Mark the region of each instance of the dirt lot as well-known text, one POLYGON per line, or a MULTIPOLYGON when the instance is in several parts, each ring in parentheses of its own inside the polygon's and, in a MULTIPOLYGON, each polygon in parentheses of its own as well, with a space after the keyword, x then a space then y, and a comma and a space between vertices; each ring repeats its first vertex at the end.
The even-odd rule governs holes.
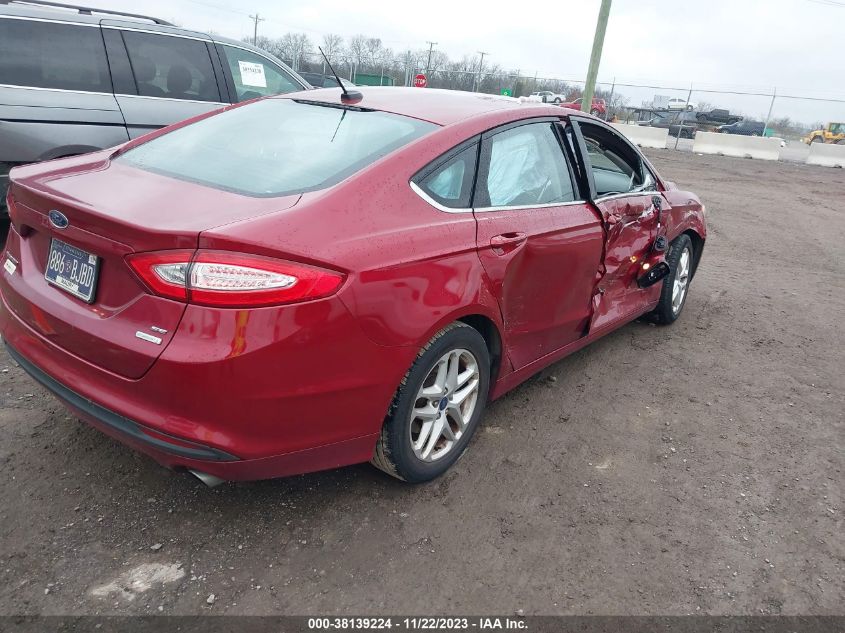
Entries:
POLYGON ((0 614, 190 613, 511 613, 522 608, 526 614, 845 614, 845 502, 843 498, 845 371, 845 172, 837 170, 666 151, 651 154, 665 176, 699 193, 708 206, 711 235, 683 317, 669 329, 634 323, 559 363, 491 406, 473 446, 451 474, 427 486, 407 487, 365 466, 282 480, 205 488, 189 476, 171 473, 76 421, 2 353, 0 368, 0 614))

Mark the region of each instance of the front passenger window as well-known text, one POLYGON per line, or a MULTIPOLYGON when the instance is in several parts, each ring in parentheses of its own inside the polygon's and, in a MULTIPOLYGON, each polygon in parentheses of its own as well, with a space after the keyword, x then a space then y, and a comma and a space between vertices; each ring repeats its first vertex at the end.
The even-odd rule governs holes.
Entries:
POLYGON ((228 65, 234 82, 237 95, 237 101, 241 102, 255 98, 303 90, 304 88, 289 75, 263 57, 247 50, 227 45, 223 45, 228 65))
POLYGON ((648 184, 644 178, 644 169, 638 156, 620 139, 612 132, 602 127, 592 124, 579 122, 586 146, 597 196, 621 194, 642 189, 648 184))

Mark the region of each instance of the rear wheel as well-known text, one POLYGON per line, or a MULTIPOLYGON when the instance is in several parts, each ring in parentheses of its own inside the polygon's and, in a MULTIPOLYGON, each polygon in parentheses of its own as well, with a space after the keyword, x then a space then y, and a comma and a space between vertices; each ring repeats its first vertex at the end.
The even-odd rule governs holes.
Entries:
POLYGON ((483 414, 489 390, 490 358, 484 339, 476 329, 457 321, 441 330, 421 351, 400 384, 392 402, 371 462, 375 466, 389 474, 410 483, 424 482, 442 475, 458 460, 466 448, 483 414))
POLYGON ((693 249, 691 240, 688 235, 682 234, 670 244, 666 260, 671 272, 663 279, 660 299, 656 308, 648 316, 657 323, 666 324, 673 323, 680 315, 685 304, 691 279, 693 262, 693 249))
POLYGON ((560 104, 561 103, 561 99, 558 97, 557 96, 554 100, 555 105, 556 104, 560 104))

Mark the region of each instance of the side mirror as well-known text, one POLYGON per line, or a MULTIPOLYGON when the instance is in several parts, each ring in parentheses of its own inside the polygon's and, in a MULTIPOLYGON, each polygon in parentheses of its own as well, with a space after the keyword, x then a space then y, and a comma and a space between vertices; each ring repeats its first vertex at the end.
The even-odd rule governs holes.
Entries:
POLYGON ((653 265, 643 264, 642 269, 644 273, 637 279, 637 283, 640 288, 646 288, 651 286, 660 281, 670 274, 671 270, 668 264, 664 261, 659 261, 653 265))

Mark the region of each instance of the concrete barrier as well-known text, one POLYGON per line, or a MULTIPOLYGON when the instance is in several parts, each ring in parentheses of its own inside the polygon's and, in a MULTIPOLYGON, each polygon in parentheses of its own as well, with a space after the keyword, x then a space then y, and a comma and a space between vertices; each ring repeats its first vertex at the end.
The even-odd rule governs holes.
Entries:
POLYGON ((825 144, 816 142, 810 145, 810 151, 805 163, 812 165, 818 165, 830 167, 840 167, 845 168, 845 145, 825 144))
POLYGON ((613 127, 626 137, 633 143, 641 147, 648 148, 658 148, 665 149, 668 136, 668 129, 617 123, 610 123, 613 127))
POLYGON ((766 160, 779 160, 781 140, 777 138, 770 138, 697 131, 693 146, 693 152, 705 154, 713 154, 745 158, 750 158, 766 160))

